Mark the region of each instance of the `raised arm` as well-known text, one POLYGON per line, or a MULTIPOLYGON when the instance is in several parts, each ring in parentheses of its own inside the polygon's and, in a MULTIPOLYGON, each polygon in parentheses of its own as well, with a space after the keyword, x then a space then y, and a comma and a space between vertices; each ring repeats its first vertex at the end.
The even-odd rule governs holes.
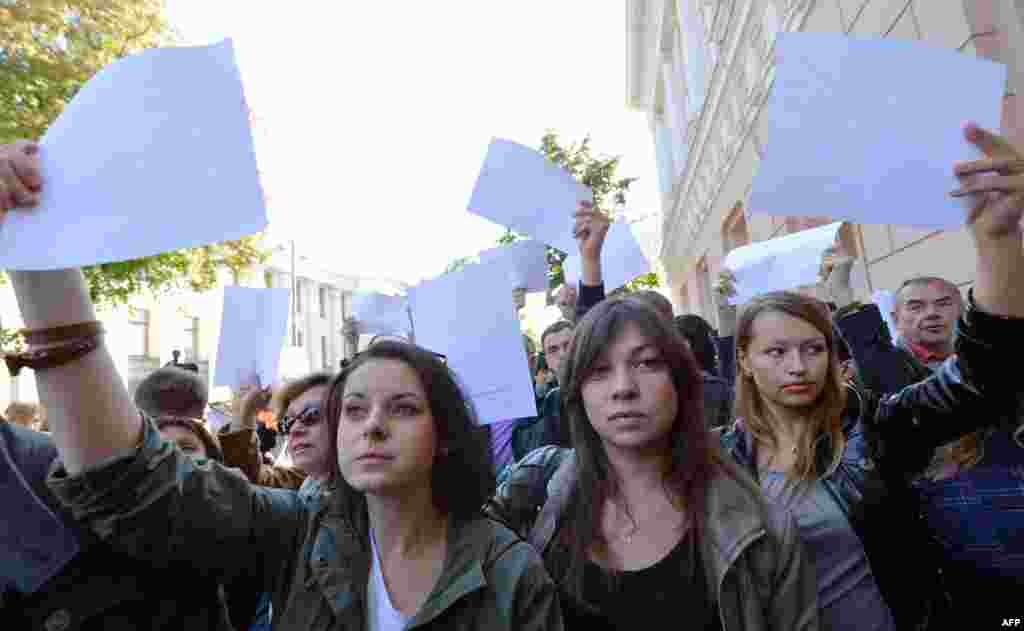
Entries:
POLYGON ((221 432, 219 438, 224 455, 224 466, 239 468, 252 483, 271 488, 298 489, 306 477, 304 473, 296 468, 265 464, 261 453, 257 431, 258 413, 268 407, 271 399, 272 392, 270 386, 249 390, 239 406, 232 423, 221 432))
POLYGON ((713 287, 715 304, 718 316, 719 332, 715 340, 719 363, 720 376, 728 382, 731 387, 735 385, 736 372, 735 363, 735 332, 737 324, 738 310, 736 305, 730 304, 729 299, 736 295, 735 282, 735 277, 729 269, 723 269, 720 273, 718 279, 713 287))
MULTIPOLYGON (((215 463, 197 464, 171 443, 163 441, 153 424, 143 422, 118 373, 106 347, 93 336, 75 353, 68 353, 67 341, 55 340, 54 356, 62 359, 35 370, 39 396, 48 413, 52 434, 62 463, 51 474, 47 483, 57 498, 96 534, 124 553, 159 564, 170 560, 191 562, 196 568, 227 577, 248 573, 259 577, 265 586, 272 585, 304 530, 304 513, 294 494, 257 489, 236 473, 215 463)), ((80 269, 36 272, 11 272, 11 278, 26 327, 59 338, 67 335, 67 331, 51 331, 55 327, 95 321, 95 314, 80 269)), ((37 151, 25 143, 0 147, 0 210, 34 206, 32 192, 41 190, 37 151)))
POLYGON ((976 247, 976 268, 974 298, 979 308, 992 315, 1019 318, 1024 317, 1024 285, 1020 276, 1024 269, 1021 220, 1024 209, 1024 153, 1012 145, 1004 138, 970 123, 965 128, 965 137, 986 155, 985 159, 958 164, 954 170, 961 182, 961 188, 951 193, 955 197, 966 199, 970 210, 968 222, 976 247))
POLYGON ((601 257, 604 242, 611 224, 605 213, 592 207, 588 202, 582 202, 575 214, 574 233, 579 249, 581 260, 581 278, 579 282, 579 289, 576 316, 578 322, 590 309, 605 298, 601 257))
MULTIPOLYGON (((139 444, 142 436, 142 422, 134 404, 117 372, 108 350, 101 340, 95 351, 68 363, 36 372, 40 401, 46 407, 53 437, 68 471, 74 473, 139 444)), ((36 330, 94 321, 95 317, 83 274, 78 269, 9 273, 26 328, 36 330)), ((0 146, 0 210, 7 211, 16 207, 33 208, 38 202, 37 194, 42 188, 37 146, 29 142, 0 146)), ((29 351, 44 347, 29 344, 29 351)))
POLYGON ((1016 341, 1024 335, 1024 287, 1020 281, 1024 268, 1021 221, 1024 210, 1024 164, 1015 149, 1000 137, 971 125, 965 129, 966 137, 984 151, 988 158, 955 166, 964 185, 952 195, 970 198, 968 224, 976 248, 975 285, 969 296, 969 308, 959 321, 955 356, 949 359, 935 375, 882 400, 875 426, 883 440, 893 446, 897 459, 904 460, 916 451, 928 451, 977 429, 1016 414, 1016 400, 1019 395, 1019 377, 1007 367, 1017 363, 1016 341), (997 176, 985 175, 993 172, 1008 174, 997 176))

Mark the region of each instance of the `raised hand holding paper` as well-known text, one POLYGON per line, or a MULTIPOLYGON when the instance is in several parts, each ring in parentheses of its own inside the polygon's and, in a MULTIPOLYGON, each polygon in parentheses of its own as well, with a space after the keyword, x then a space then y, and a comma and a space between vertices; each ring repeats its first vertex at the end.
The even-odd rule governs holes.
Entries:
MULTIPOLYGON (((644 254, 629 224, 622 222, 611 223, 602 249, 601 264, 604 284, 606 291, 611 292, 638 277, 651 271, 651 266, 644 254)), ((563 273, 568 284, 577 284, 580 280, 582 268, 579 254, 572 254, 563 263, 563 273)))
POLYGON ((259 182, 246 102, 230 40, 209 47, 152 49, 112 63, 89 80, 43 137, 40 154, 45 184, 37 210, 8 213, 0 230, 0 267, 27 270, 58 269, 139 258, 168 251, 240 238, 263 230, 267 224, 265 204, 259 182))
POLYGON ((547 290, 548 284, 548 276, 547 249, 544 243, 533 240, 523 240, 481 252, 479 256, 481 265, 498 268, 506 275, 513 288, 521 288, 534 292, 547 290))
POLYGON ((358 293, 353 295, 352 304, 352 313, 359 327, 358 332, 379 335, 408 335, 411 330, 410 316, 407 299, 403 296, 392 296, 379 293, 358 293))
POLYGON ((834 244, 842 221, 791 234, 778 238, 754 243, 732 250, 725 258, 723 266, 732 272, 735 278, 736 295, 730 298, 730 304, 742 304, 759 294, 777 290, 784 290, 817 283, 824 252, 834 244))
POLYGON ((215 386, 226 385, 236 390, 251 383, 251 375, 255 372, 261 384, 269 385, 277 382, 283 343, 286 337, 290 303, 290 292, 287 288, 264 289, 233 287, 224 288, 224 301, 215 371, 215 386))
POLYGON ((768 134, 765 154, 753 183, 749 206, 750 212, 790 216, 826 216, 863 223, 895 224, 946 229, 965 225, 966 217, 961 204, 945 194, 958 186, 949 166, 978 152, 964 141, 961 122, 972 118, 983 128, 998 129, 1007 71, 1006 66, 955 51, 895 40, 856 40, 837 33, 786 33, 780 33, 776 46, 777 65, 773 88, 767 103, 768 134))
POLYGON ((592 193, 566 170, 550 162, 538 151, 508 140, 494 139, 489 146, 485 160, 468 205, 468 210, 501 225, 506 226, 567 253, 575 251, 575 243, 572 234, 572 216, 579 201, 592 201, 592 193))

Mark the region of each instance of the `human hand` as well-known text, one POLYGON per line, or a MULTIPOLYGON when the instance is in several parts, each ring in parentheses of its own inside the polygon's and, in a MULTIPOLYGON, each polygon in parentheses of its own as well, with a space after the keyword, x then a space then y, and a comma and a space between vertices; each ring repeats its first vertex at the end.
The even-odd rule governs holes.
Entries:
POLYGON ((849 273, 856 261, 855 257, 851 256, 841 244, 835 244, 826 250, 823 257, 822 266, 822 278, 828 280, 834 277, 842 280, 844 273, 847 283, 849 279, 849 273))
POLYGON ((950 193, 950 196, 968 199, 969 213, 967 223, 976 240, 1001 240, 1008 237, 1021 240, 1021 219, 1024 214, 1024 153, 1002 136, 980 128, 974 122, 964 126, 964 137, 983 152, 986 157, 979 160, 959 163, 954 166, 954 172, 961 184, 960 188, 950 193))
POLYGON ((23 141, 0 146, 0 212, 5 212, 17 208, 33 208, 37 206, 42 185, 38 144, 23 141))
POLYGON ((600 260, 601 251, 610 226, 610 218, 604 211, 594 208, 592 204, 584 201, 579 203, 577 210, 574 214, 574 236, 578 245, 581 258, 585 260, 600 260))

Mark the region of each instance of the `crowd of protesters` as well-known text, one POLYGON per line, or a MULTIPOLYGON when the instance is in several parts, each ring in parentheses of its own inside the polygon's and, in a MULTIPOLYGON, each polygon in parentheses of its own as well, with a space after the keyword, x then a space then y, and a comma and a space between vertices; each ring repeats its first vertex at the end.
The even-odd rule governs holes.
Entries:
MULTIPOLYGON (((893 338, 877 305, 857 302, 850 286, 851 257, 836 251, 825 271, 829 304, 799 291, 772 292, 730 307, 735 278, 724 272, 718 285, 718 330, 696 314, 681 314, 657 291, 605 295, 601 256, 609 222, 602 210, 581 203, 571 224, 582 265, 579 287, 564 287, 555 301, 563 317, 544 331, 530 361, 539 414, 529 418, 481 420, 444 358, 402 338, 378 338, 334 372, 316 372, 272 389, 258 383, 235 394, 229 423, 211 432, 206 382, 191 366, 176 363, 156 370, 129 395, 106 349, 80 269, 9 273, 28 332, 29 350, 13 358, 35 369, 41 406, 12 402, 0 427, 0 495, 6 515, 0 537, 0 619, 8 629, 154 629, 293 630, 693 628, 738 631, 980 629, 979 620, 1023 617, 1016 597, 1024 583, 1024 391, 1013 368, 1024 329, 1024 155, 999 135, 968 125, 964 136, 987 157, 949 166, 958 179, 975 251, 973 285, 966 294, 942 277, 912 276, 896 291, 893 338)), ((43 188, 37 146, 26 142, 0 146, 0 211, 33 208, 43 188)))

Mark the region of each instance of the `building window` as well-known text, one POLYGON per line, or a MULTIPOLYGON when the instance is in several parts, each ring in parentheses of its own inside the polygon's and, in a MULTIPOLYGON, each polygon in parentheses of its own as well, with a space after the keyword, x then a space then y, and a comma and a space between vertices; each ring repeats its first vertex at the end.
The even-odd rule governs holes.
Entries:
POLYGON ((199 319, 192 317, 184 317, 182 353, 182 359, 187 362, 199 362, 199 319))
POLYGON ((302 347, 304 342, 303 333, 301 329, 296 328, 296 347, 302 347))
POLYGON ((321 336, 321 342, 322 364, 324 370, 330 370, 331 368, 328 351, 328 340, 326 336, 321 336))
POLYGON ((140 358, 149 356, 149 343, 150 313, 148 309, 130 309, 130 315, 131 335, 129 355, 133 357, 138 357, 140 358))
POLYGON ((301 279, 296 279, 294 291, 295 293, 294 301, 295 299, 295 308, 297 313, 302 313, 303 309, 302 295, 303 293, 303 283, 301 279))
POLYGON ((321 286, 319 289, 319 309, 321 318, 327 318, 327 313, 329 296, 329 292, 327 286, 321 286))
POLYGON ((745 218, 744 209, 742 202, 738 202, 734 207, 723 223, 722 230, 722 240, 724 252, 726 253, 750 243, 749 229, 745 218))

